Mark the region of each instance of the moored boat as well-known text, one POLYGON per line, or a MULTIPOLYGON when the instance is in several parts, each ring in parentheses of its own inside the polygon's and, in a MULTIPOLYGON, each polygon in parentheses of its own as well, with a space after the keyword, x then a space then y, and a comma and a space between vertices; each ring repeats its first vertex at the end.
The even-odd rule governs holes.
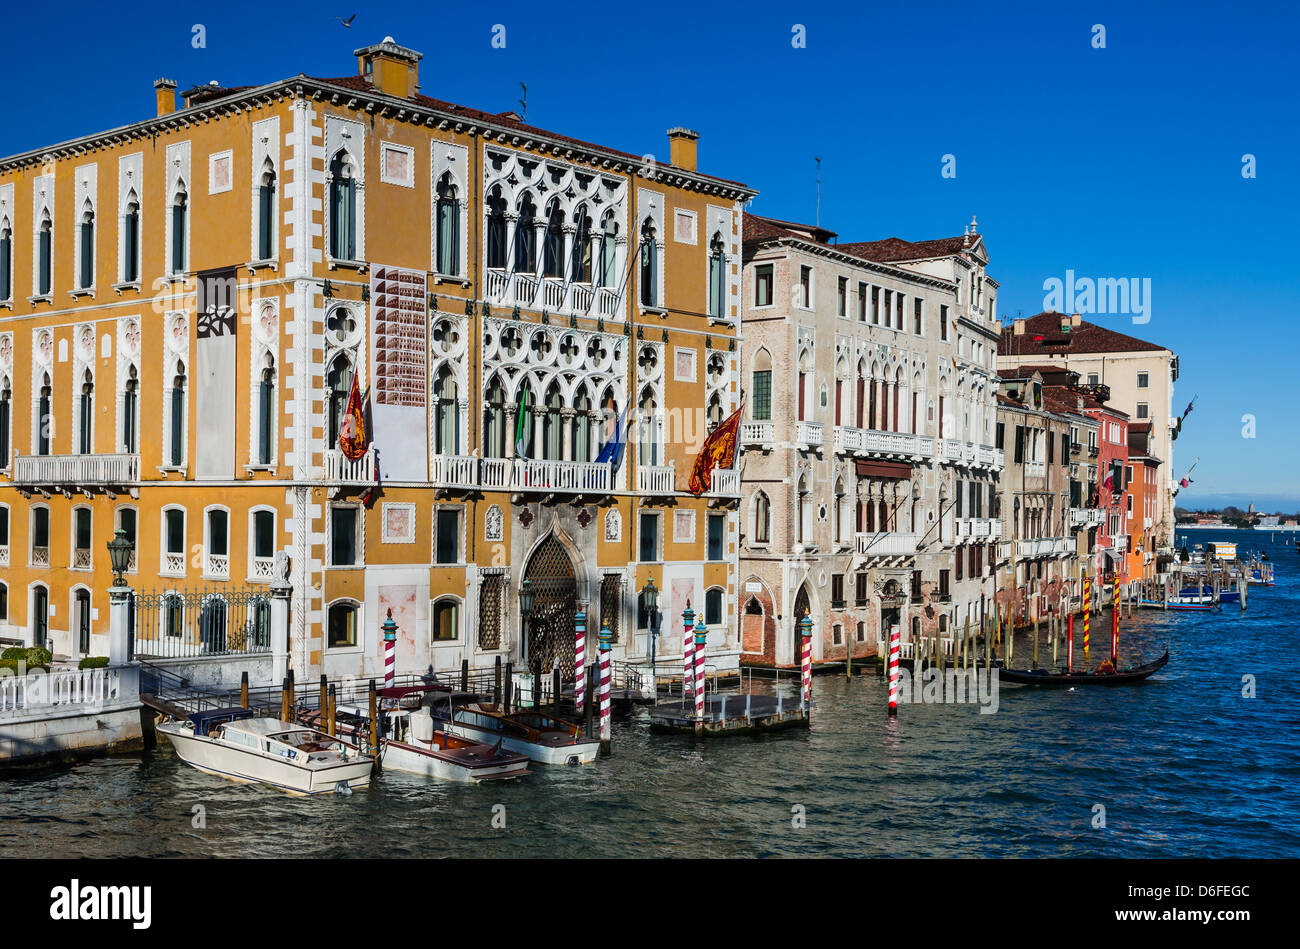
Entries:
POLYGON ((599 740, 582 738, 580 726, 563 719, 530 710, 507 712, 476 695, 460 693, 435 701, 432 706, 433 715, 442 720, 445 730, 455 735, 491 745, 500 741, 503 747, 527 756, 536 763, 553 765, 590 763, 595 760, 599 747, 599 740))
POLYGON ((528 775, 529 756, 503 748, 501 738, 494 744, 488 744, 435 729, 433 717, 426 708, 413 711, 399 710, 387 714, 386 732, 389 736, 383 744, 382 763, 383 768, 449 780, 475 783, 488 780, 506 780, 528 775))
POLYGON ((1219 608, 1218 603, 1211 598, 1197 598, 1171 597, 1168 601, 1143 599, 1138 601, 1139 607, 1154 609, 1164 609, 1180 611, 1211 611, 1219 608))
POLYGON ((305 795, 368 787, 375 759, 359 752, 355 746, 308 727, 271 718, 255 717, 250 709, 228 708, 196 712, 184 720, 161 723, 156 729, 167 737, 182 760, 203 772, 241 782, 266 784, 292 794, 305 795))
POLYGON ((1162 656, 1148 663, 1128 669, 1108 671, 1052 672, 1044 669, 1028 670, 1015 670, 998 667, 998 680, 1027 685, 1054 687, 1084 685, 1102 685, 1111 686, 1142 681, 1167 664, 1169 657, 1168 648, 1162 656))

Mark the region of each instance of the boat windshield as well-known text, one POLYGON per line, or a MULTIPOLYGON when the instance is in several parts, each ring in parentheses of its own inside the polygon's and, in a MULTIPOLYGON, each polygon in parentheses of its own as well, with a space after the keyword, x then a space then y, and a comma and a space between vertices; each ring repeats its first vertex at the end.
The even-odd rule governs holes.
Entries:
POLYGON ((343 744, 326 736, 307 730, 301 730, 277 734, 268 736, 271 740, 304 752, 311 753, 331 751, 343 751, 343 744))

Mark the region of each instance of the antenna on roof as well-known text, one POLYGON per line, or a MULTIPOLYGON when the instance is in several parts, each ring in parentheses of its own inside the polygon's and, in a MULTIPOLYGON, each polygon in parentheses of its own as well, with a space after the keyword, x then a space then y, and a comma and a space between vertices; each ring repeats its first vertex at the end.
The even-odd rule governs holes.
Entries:
POLYGON ((820 156, 815 156, 815 161, 817 169, 816 186, 816 208, 815 223, 817 227, 820 227, 820 186, 821 182, 820 175, 821 160, 820 156))
POLYGON ((522 122, 526 120, 527 97, 527 89, 526 84, 521 81, 519 84, 522 91, 522 97, 518 100, 520 107, 519 119, 522 122))

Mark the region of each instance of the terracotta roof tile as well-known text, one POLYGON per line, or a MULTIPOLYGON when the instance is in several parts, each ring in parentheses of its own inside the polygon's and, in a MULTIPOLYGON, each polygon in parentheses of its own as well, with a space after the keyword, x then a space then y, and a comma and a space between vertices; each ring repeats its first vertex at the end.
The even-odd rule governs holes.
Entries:
POLYGON ((1083 321, 1069 333, 1061 333, 1061 322, 1070 318, 1063 314, 1049 311, 1026 318, 1024 335, 1014 335, 1014 326, 1004 327, 999 341, 998 352, 1000 356, 1033 356, 1057 353, 1111 353, 1141 351, 1160 351, 1167 348, 1089 322, 1083 321))

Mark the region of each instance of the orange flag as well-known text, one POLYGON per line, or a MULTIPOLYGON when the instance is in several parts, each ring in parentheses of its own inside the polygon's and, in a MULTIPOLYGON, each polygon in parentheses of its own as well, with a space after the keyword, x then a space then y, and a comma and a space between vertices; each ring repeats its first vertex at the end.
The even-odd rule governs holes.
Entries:
POLYGON ((729 468, 733 466, 739 426, 744 403, 739 408, 708 435, 694 463, 688 482, 689 489, 696 497, 711 487, 711 474, 714 468, 729 468))
POLYGON ((347 459, 354 461, 363 457, 367 448, 366 428, 361 396, 356 375, 354 373, 346 409, 339 430, 339 448, 347 459))

